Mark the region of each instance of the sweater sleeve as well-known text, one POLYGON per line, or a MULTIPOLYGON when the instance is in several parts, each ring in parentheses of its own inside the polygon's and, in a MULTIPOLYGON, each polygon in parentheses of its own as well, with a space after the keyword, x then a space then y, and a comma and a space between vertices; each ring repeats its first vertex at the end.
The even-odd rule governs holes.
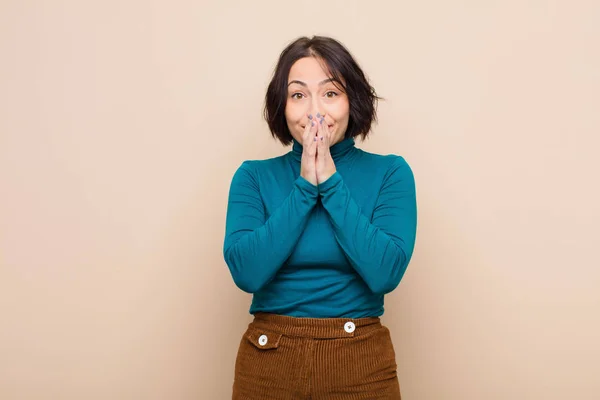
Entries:
POLYGON ((273 279, 279 269, 289 257, 304 229, 311 211, 316 204, 318 196, 318 188, 300 176, 295 181, 291 191, 279 207, 267 219, 258 182, 250 162, 244 162, 235 173, 231 182, 227 210, 225 236, 223 254, 235 284, 242 290, 249 293, 257 292, 273 279))
POLYGON ((340 174, 337 172, 319 186, 319 190, 324 208, 326 209, 334 229, 336 239, 354 268, 374 294, 387 294, 397 287, 411 259, 416 237, 417 215, 416 194, 414 178, 411 168, 402 157, 397 157, 385 177, 371 219, 365 216, 351 195, 340 174))

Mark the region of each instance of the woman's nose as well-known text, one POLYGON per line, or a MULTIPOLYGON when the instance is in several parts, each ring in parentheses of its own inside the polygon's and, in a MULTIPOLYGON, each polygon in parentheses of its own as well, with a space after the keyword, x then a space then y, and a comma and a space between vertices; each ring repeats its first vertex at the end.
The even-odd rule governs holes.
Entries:
POLYGON ((320 116, 324 115, 324 110, 322 106, 317 99, 313 99, 310 104, 309 114, 310 114, 314 117, 316 117, 318 113, 320 116))

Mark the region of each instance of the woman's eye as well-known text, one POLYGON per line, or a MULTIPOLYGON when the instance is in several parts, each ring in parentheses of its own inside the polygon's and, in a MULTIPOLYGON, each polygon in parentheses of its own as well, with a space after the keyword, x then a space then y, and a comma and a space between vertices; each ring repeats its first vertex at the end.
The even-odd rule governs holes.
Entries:
POLYGON ((338 93, 331 91, 330 91, 325 94, 327 98, 332 98, 338 95, 336 94, 338 93))
POLYGON ((295 93, 291 95, 292 99, 300 99, 303 95, 300 93, 295 93))

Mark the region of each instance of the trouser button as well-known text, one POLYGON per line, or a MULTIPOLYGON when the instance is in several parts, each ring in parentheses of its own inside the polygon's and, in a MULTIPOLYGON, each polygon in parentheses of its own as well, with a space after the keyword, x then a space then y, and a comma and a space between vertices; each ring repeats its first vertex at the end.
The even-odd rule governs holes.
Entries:
POLYGON ((268 340, 267 336, 265 335, 261 335, 258 340, 258 342, 261 346, 265 346, 267 344, 268 340))
POLYGON ((353 333, 355 330, 355 325, 353 322, 349 321, 350 322, 346 322, 346 323, 344 326, 344 330, 348 333, 353 333))

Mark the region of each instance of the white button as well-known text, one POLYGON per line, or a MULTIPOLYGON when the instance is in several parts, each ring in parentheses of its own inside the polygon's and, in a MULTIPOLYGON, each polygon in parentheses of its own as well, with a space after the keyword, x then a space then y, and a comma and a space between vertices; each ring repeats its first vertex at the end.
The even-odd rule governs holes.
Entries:
POLYGON ((261 346, 265 346, 267 344, 268 340, 267 336, 265 335, 261 335, 258 340, 258 342, 261 346))
POLYGON ((344 328, 347 333, 351 333, 354 332, 355 328, 355 324, 352 322, 347 322, 344 326, 344 328))

